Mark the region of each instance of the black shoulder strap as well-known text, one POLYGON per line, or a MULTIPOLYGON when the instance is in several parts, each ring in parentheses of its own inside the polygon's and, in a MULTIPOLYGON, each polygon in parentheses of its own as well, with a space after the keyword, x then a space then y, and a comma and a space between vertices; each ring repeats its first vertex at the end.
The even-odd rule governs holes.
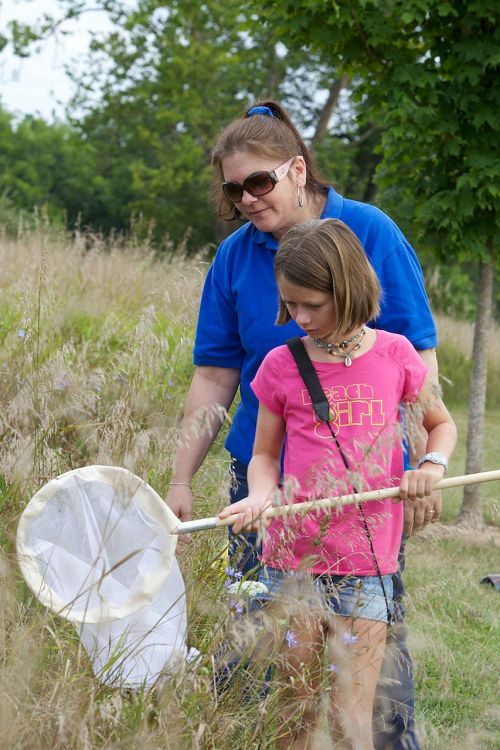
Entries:
POLYGON ((322 388, 316 371, 303 344, 302 338, 294 337, 286 341, 286 343, 297 365, 300 374, 307 388, 312 401, 314 411, 318 419, 323 422, 329 422, 329 414, 330 408, 324 392, 322 388))

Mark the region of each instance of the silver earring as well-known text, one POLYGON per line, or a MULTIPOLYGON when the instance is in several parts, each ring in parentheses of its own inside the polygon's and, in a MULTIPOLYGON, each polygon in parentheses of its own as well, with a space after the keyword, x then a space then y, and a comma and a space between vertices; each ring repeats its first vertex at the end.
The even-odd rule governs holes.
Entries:
POLYGON ((301 209, 304 205, 304 193, 302 185, 297 187, 298 203, 298 205, 301 209))

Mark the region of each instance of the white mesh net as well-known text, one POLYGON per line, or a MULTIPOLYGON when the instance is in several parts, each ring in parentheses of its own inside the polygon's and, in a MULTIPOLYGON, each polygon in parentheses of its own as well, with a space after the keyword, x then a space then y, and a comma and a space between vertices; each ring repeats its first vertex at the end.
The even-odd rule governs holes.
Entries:
POLYGON ((75 623, 82 642, 92 660, 94 671, 103 682, 127 686, 151 685, 173 660, 187 657, 185 597, 184 584, 175 558, 176 536, 170 533, 178 520, 154 490, 140 478, 119 467, 90 466, 68 472, 51 481, 39 490, 22 513, 17 532, 17 555, 22 572, 30 588, 44 605, 75 623))

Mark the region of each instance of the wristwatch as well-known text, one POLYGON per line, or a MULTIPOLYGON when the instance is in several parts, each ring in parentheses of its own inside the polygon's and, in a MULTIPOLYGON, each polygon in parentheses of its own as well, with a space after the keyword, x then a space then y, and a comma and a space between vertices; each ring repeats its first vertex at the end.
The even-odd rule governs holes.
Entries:
POLYGON ((423 463, 428 462, 443 466, 446 474, 448 467, 448 461, 445 456, 438 452, 431 452, 426 454, 420 458, 417 464, 417 469, 420 468, 423 463))

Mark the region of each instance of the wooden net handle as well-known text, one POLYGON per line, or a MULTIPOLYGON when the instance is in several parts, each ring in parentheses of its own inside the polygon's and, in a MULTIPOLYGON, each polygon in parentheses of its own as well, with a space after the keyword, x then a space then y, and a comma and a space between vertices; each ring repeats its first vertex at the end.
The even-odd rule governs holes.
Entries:
MULTIPOLYGON (((361 493, 355 493, 332 498, 319 499, 305 502, 285 505, 269 508, 263 512, 262 517, 269 518, 306 513, 312 510, 323 510, 367 501, 398 497, 399 487, 374 490, 361 493)), ((190 533, 224 527, 231 525, 238 519, 238 513, 222 519, 213 517, 179 523, 170 533, 174 534, 190 533)), ((446 478, 440 481, 434 486, 435 491, 485 482, 500 480, 500 470, 495 470, 473 474, 446 478)))

